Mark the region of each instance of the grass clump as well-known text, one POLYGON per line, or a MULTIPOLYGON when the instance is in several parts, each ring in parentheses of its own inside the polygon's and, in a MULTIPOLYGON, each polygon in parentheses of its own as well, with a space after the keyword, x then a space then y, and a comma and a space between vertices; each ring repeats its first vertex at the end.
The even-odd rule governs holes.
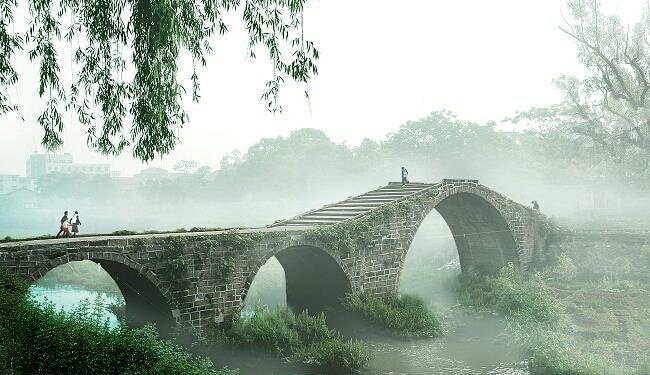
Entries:
POLYGON ((365 318, 399 335, 409 337, 431 337, 438 336, 442 334, 441 324, 431 311, 427 307, 423 300, 418 297, 411 295, 393 295, 386 297, 377 297, 360 294, 358 295, 348 295, 343 301, 343 306, 346 310, 360 313, 365 318))
POLYGON ((215 369, 208 360, 197 358, 169 342, 160 340, 152 328, 131 330, 127 328, 112 328, 100 318, 101 314, 96 311, 79 310, 71 314, 55 311, 51 305, 40 305, 29 299, 26 285, 18 280, 12 275, 0 269, 0 374, 21 375, 114 374, 187 375, 232 375, 233 371, 215 369))
POLYGON ((222 331, 217 335, 216 339, 244 347, 265 349, 280 355, 284 360, 291 364, 306 368, 310 374, 358 374, 367 364, 370 358, 366 350, 359 342, 343 340, 338 334, 327 326, 324 315, 310 315, 306 312, 295 314, 285 308, 280 308, 273 310, 257 310, 251 316, 234 321, 230 327, 222 331))
POLYGON ((460 274, 457 289, 461 303, 468 306, 493 309, 502 314, 521 322, 532 322, 550 325, 560 322, 563 308, 544 286, 543 282, 534 275, 525 274, 518 271, 512 266, 507 266, 502 269, 500 273, 495 276, 481 276, 474 270, 469 270, 460 274))
POLYGON ((138 232, 130 230, 117 230, 113 232, 112 231, 111 235, 118 236, 134 235, 138 234, 138 232))

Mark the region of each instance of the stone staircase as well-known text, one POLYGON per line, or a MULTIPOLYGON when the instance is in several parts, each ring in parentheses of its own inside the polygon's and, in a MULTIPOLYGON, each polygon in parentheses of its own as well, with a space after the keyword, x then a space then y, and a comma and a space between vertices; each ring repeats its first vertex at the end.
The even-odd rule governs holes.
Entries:
POLYGON ((352 197, 338 203, 330 204, 318 209, 313 210, 287 220, 275 223, 271 226, 306 226, 329 225, 335 224, 350 219, 354 219, 362 216, 370 211, 383 205, 402 200, 421 192, 436 185, 437 184, 414 183, 410 183, 403 185, 399 182, 390 182, 388 185, 358 196, 352 197))

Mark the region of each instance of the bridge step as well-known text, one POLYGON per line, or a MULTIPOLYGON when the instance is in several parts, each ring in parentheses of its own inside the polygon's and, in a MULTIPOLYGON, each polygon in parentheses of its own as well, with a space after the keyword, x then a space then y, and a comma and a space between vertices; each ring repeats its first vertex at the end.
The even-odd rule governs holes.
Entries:
POLYGON ((335 224, 339 222, 344 220, 313 220, 301 219, 291 220, 291 224, 296 225, 322 225, 335 224))
POLYGON ((409 195, 413 193, 412 191, 375 191, 360 195, 363 196, 376 196, 395 197, 401 197, 409 195))
POLYGON ((330 207, 319 209, 318 212, 332 212, 351 213, 362 212, 366 210, 362 208, 351 207, 339 206, 330 206, 330 207))
POLYGON ((414 183, 410 183, 402 185, 400 182, 390 182, 388 185, 357 196, 351 197, 346 200, 311 211, 284 222, 280 225, 329 225, 358 217, 367 213, 372 210, 387 204, 404 199, 423 190, 435 185, 436 184, 414 183))
POLYGON ((398 199, 390 198, 381 198, 365 197, 361 197, 359 198, 354 198, 349 200, 349 202, 377 202, 386 203, 394 201, 398 199))
POLYGON ((303 218, 310 218, 318 216, 337 217, 353 217, 358 215, 361 213, 365 212, 365 210, 360 210, 358 211, 348 212, 326 211, 317 211, 313 213, 300 216, 303 218))
POLYGON ((336 206, 347 207, 355 207, 360 208, 362 207, 368 209, 372 209, 382 205, 386 203, 382 202, 374 202, 376 203, 370 202, 344 202, 346 203, 341 203, 336 206))

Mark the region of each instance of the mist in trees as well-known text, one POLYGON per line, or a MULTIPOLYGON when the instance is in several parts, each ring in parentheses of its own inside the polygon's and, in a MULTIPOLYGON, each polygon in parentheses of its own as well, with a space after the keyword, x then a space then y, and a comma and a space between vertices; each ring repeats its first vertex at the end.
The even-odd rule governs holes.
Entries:
MULTIPOLYGON (((581 139, 579 135, 555 127, 519 132, 500 131, 496 123, 480 124, 462 120, 447 111, 437 111, 424 118, 407 122, 381 140, 366 139, 356 147, 334 142, 322 130, 300 129, 284 137, 261 139, 244 152, 234 151, 223 158, 219 166, 201 166, 193 160, 179 161, 167 177, 146 179, 112 178, 105 176, 47 174, 38 181, 36 202, 26 210, 22 201, 7 202, 1 206, 20 224, 22 216, 37 216, 36 224, 29 234, 47 233, 47 216, 55 223, 62 209, 82 210, 89 224, 81 230, 105 232, 121 229, 173 229, 196 226, 217 227, 264 225, 371 189, 399 179, 399 167, 407 166, 412 181, 433 182, 448 178, 477 178, 483 183, 524 202, 538 198, 551 215, 562 215, 579 210, 579 202, 594 206, 593 197, 619 188, 641 198, 649 185, 650 171, 635 159, 621 160, 581 139)), ((2 226, 6 234, 15 234, 15 223, 9 222, 2 226)))

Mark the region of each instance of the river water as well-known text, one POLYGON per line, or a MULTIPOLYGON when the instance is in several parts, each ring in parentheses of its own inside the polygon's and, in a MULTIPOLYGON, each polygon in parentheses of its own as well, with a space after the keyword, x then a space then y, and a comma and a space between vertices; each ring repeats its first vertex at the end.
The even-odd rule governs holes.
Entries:
POLYGON ((34 300, 40 303, 53 305, 56 310, 62 310, 66 312, 71 313, 83 303, 93 304, 100 303, 103 305, 102 312, 100 319, 107 321, 110 327, 116 327, 120 324, 118 318, 111 310, 109 306, 123 304, 123 300, 120 296, 113 294, 96 292, 85 289, 64 285, 56 287, 44 287, 37 284, 30 287, 30 293, 34 300))

